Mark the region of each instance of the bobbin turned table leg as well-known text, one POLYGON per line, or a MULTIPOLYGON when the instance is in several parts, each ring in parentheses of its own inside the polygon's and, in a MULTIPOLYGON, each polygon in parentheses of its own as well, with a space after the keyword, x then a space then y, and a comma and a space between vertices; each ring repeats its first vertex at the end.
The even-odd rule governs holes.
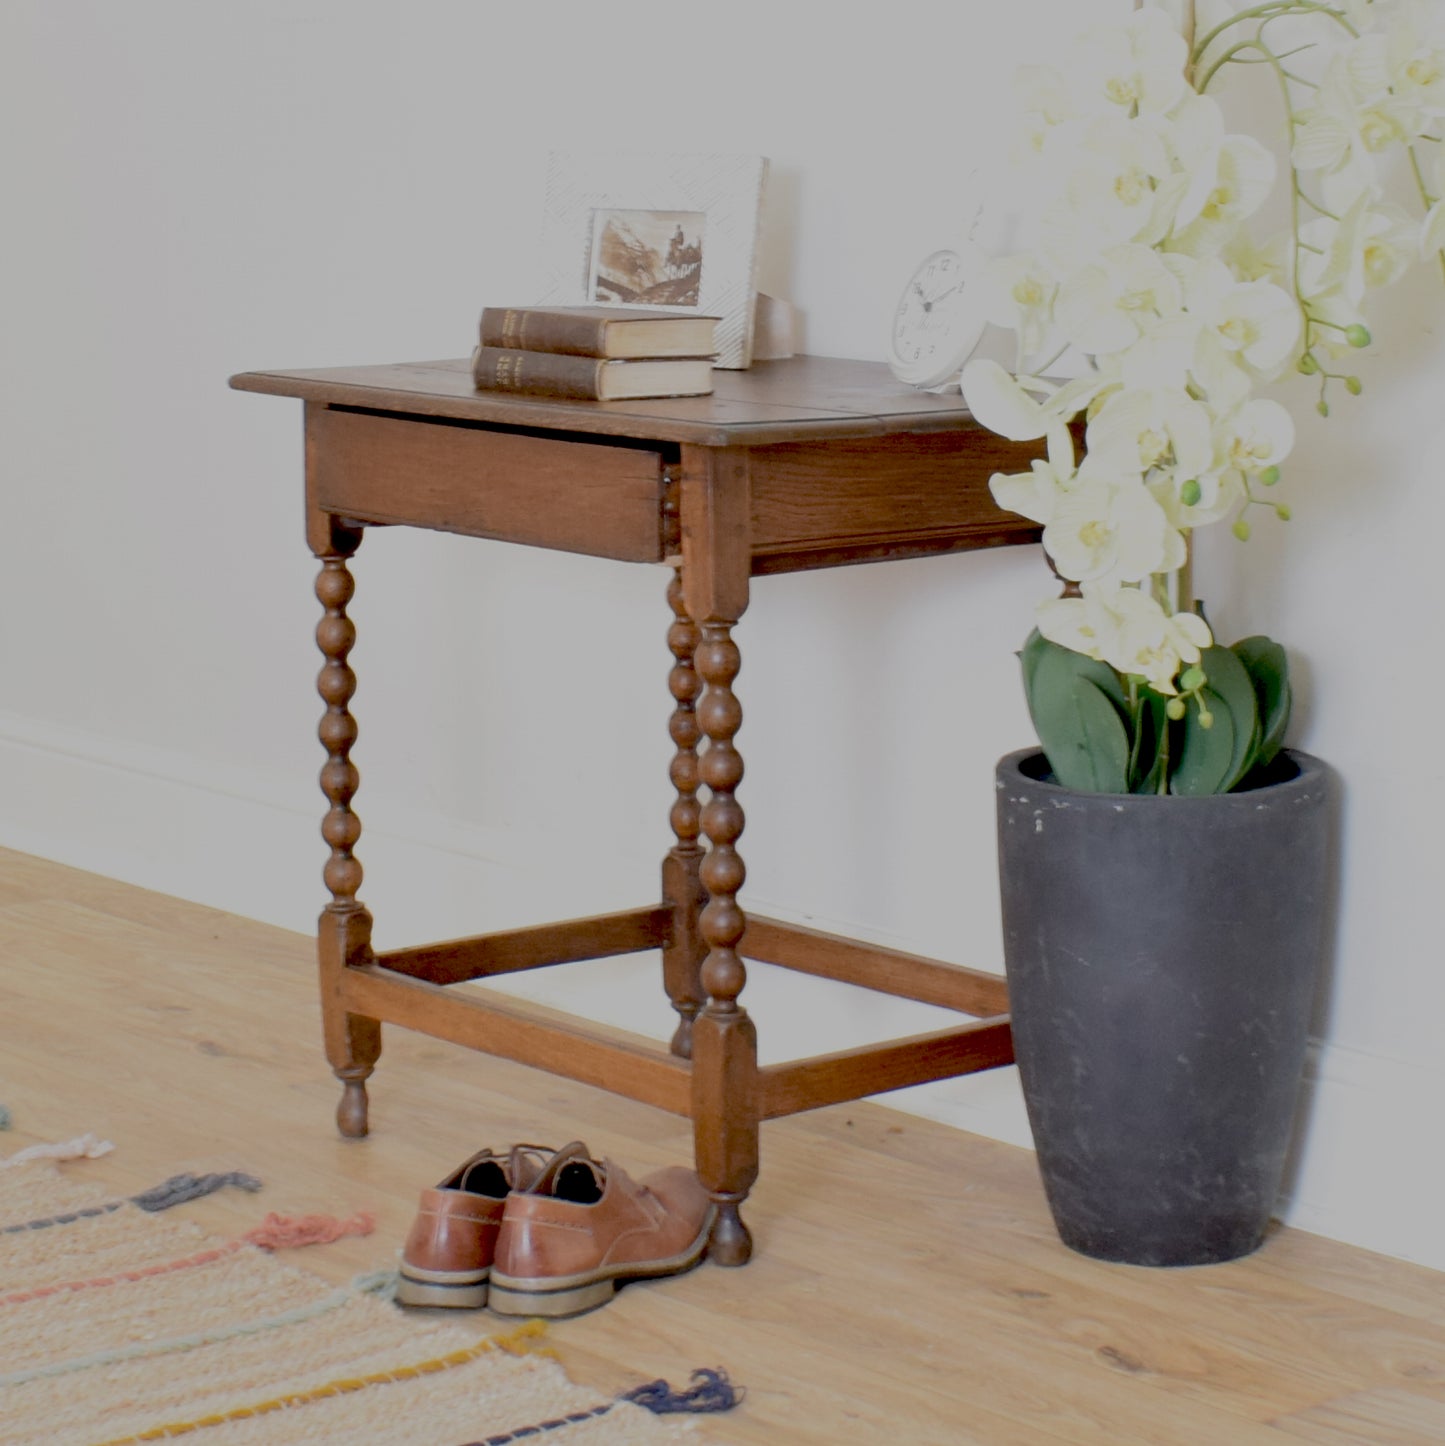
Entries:
POLYGON ((730 686, 741 661, 727 623, 710 623, 704 626, 697 656, 698 670, 708 686, 698 710, 710 745, 701 761, 701 775, 712 795, 702 812, 702 826, 711 846, 701 865, 701 877, 710 897, 701 917, 701 931, 710 949, 701 972, 707 999, 694 1033, 694 1109, 698 1132, 699 1174, 718 1208, 709 1254, 720 1265, 742 1265, 751 1257, 752 1241, 738 1211, 758 1173, 757 1046, 755 1026, 737 999, 746 982, 746 969, 736 949, 745 931, 745 917, 735 898, 745 879, 745 866, 734 845, 744 828, 744 813, 733 794, 743 774, 742 759, 731 740, 741 724, 741 708, 730 686))
POLYGON ((321 830, 331 850, 323 875, 333 901, 323 910, 318 925, 318 957, 326 1055, 343 1088, 336 1118, 341 1135, 355 1139, 368 1134, 366 1082, 380 1054, 380 1021, 346 1011, 341 988, 346 967, 371 961, 371 915, 356 897, 364 872, 353 851, 362 827, 350 805, 360 779, 349 755, 358 731, 348 707, 357 682, 346 660, 355 640, 355 627, 345 612, 355 588, 347 563, 360 544, 362 531, 329 518, 324 549, 316 552, 322 564, 315 592, 325 611, 315 636, 325 661, 318 678, 318 691, 327 706, 317 733, 328 755, 319 780, 330 805, 321 830))
POLYGON ((668 632, 668 645, 675 659, 668 684, 675 704, 668 728, 675 748, 669 776, 677 794, 669 818, 676 841, 662 865, 662 899, 673 911, 672 936, 663 949, 664 986, 680 1019, 670 1045, 674 1055, 691 1058, 694 1021, 703 1002, 700 970, 708 948, 700 932, 699 918, 708 897, 699 877, 704 851, 700 844, 699 761, 697 747, 700 737, 695 705, 701 685, 693 663, 699 631, 687 613, 680 570, 675 570, 666 594, 675 618, 668 632))
POLYGON ((753 1243, 739 1210, 759 1172, 759 1121, 756 1029, 738 999, 747 977, 738 949, 747 924, 736 898, 746 874, 736 846, 745 818, 734 794, 743 774, 743 761, 733 742, 743 718, 732 686, 741 664, 732 629, 747 607, 749 592, 751 504, 747 452, 684 447, 681 507, 684 594, 688 614, 699 628, 693 666, 705 686, 695 712, 707 745, 699 760, 699 777, 711 793, 699 821, 710 846, 698 873, 709 898, 698 923, 708 950, 700 975, 706 1002, 693 1025, 692 1104, 697 1172, 717 1208, 708 1257, 722 1266, 742 1266, 750 1257, 753 1243))

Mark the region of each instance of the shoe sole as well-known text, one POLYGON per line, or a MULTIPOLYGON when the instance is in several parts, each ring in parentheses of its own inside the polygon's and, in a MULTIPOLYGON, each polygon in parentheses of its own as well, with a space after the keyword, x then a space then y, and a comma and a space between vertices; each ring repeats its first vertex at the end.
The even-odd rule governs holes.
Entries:
POLYGON ((432 1271, 403 1263, 400 1268, 395 1297, 398 1303, 408 1306, 479 1309, 488 1303, 490 1269, 455 1272, 432 1271))
POLYGON ((659 1278, 681 1274, 699 1264, 706 1252, 715 1212, 710 1208, 699 1234, 686 1250, 674 1257, 660 1261, 625 1263, 599 1270, 558 1277, 512 1277, 494 1269, 491 1276, 490 1307, 497 1314, 533 1316, 553 1319, 578 1315, 601 1306, 610 1300, 618 1286, 632 1280, 659 1278))

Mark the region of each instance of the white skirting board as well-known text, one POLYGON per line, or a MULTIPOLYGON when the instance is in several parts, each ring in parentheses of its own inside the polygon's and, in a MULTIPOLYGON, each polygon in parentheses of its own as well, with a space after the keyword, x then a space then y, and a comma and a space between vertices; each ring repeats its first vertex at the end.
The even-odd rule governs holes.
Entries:
MULTIPOLYGON (((0 712, 0 845, 308 934, 325 897, 319 874, 327 852, 318 832, 324 804, 312 771, 284 777, 215 766, 152 748, 0 712)), ((1298 1228, 1445 1270, 1445 1234, 1438 1225, 1445 1170, 1434 1147, 1429 1102, 1445 1097, 1445 1060, 1407 1061, 1317 1041, 1311 1044, 1299 1135, 1279 1214, 1298 1228)), ((370 873, 361 893, 376 913, 378 944, 388 947, 642 904, 656 895, 657 860, 590 857, 588 877, 559 900, 557 863, 576 843, 463 824, 372 798, 361 811, 366 828, 358 852, 370 873)), ((765 1061, 934 1028, 945 1012, 754 964, 745 1000, 754 1006, 765 1061), (821 1018, 813 1039, 792 1033, 800 1019, 821 1018), (789 1038, 776 1042, 769 1020, 789 1019, 789 1038)), ((512 983, 518 991, 663 1039, 673 1023, 653 959, 634 958, 568 968, 565 984, 557 971, 536 971, 512 983)), ((881 1095, 878 1102, 989 1137, 1027 1146, 1028 1130, 1014 1069, 881 1095)), ((759 912, 917 952, 919 941, 871 935, 846 921, 801 917, 780 903, 752 896, 746 900, 759 912)))

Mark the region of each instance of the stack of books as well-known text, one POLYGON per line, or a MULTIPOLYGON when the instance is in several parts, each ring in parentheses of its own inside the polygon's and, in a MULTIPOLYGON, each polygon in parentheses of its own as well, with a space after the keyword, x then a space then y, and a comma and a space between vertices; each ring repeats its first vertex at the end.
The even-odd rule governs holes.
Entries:
POLYGON ((484 308, 480 319, 480 343, 472 358, 473 381, 478 388, 556 398, 605 400, 704 395, 712 392, 717 317, 603 306, 484 308))

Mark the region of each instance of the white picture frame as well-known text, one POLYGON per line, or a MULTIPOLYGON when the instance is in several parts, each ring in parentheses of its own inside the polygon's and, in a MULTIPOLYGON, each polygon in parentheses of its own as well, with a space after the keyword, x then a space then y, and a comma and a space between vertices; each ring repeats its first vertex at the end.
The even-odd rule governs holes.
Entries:
POLYGON ((542 239, 546 286, 539 305, 602 305, 669 310, 717 317, 718 368, 747 369, 752 358, 758 240, 768 158, 742 154, 655 154, 551 152, 548 159, 542 239))

